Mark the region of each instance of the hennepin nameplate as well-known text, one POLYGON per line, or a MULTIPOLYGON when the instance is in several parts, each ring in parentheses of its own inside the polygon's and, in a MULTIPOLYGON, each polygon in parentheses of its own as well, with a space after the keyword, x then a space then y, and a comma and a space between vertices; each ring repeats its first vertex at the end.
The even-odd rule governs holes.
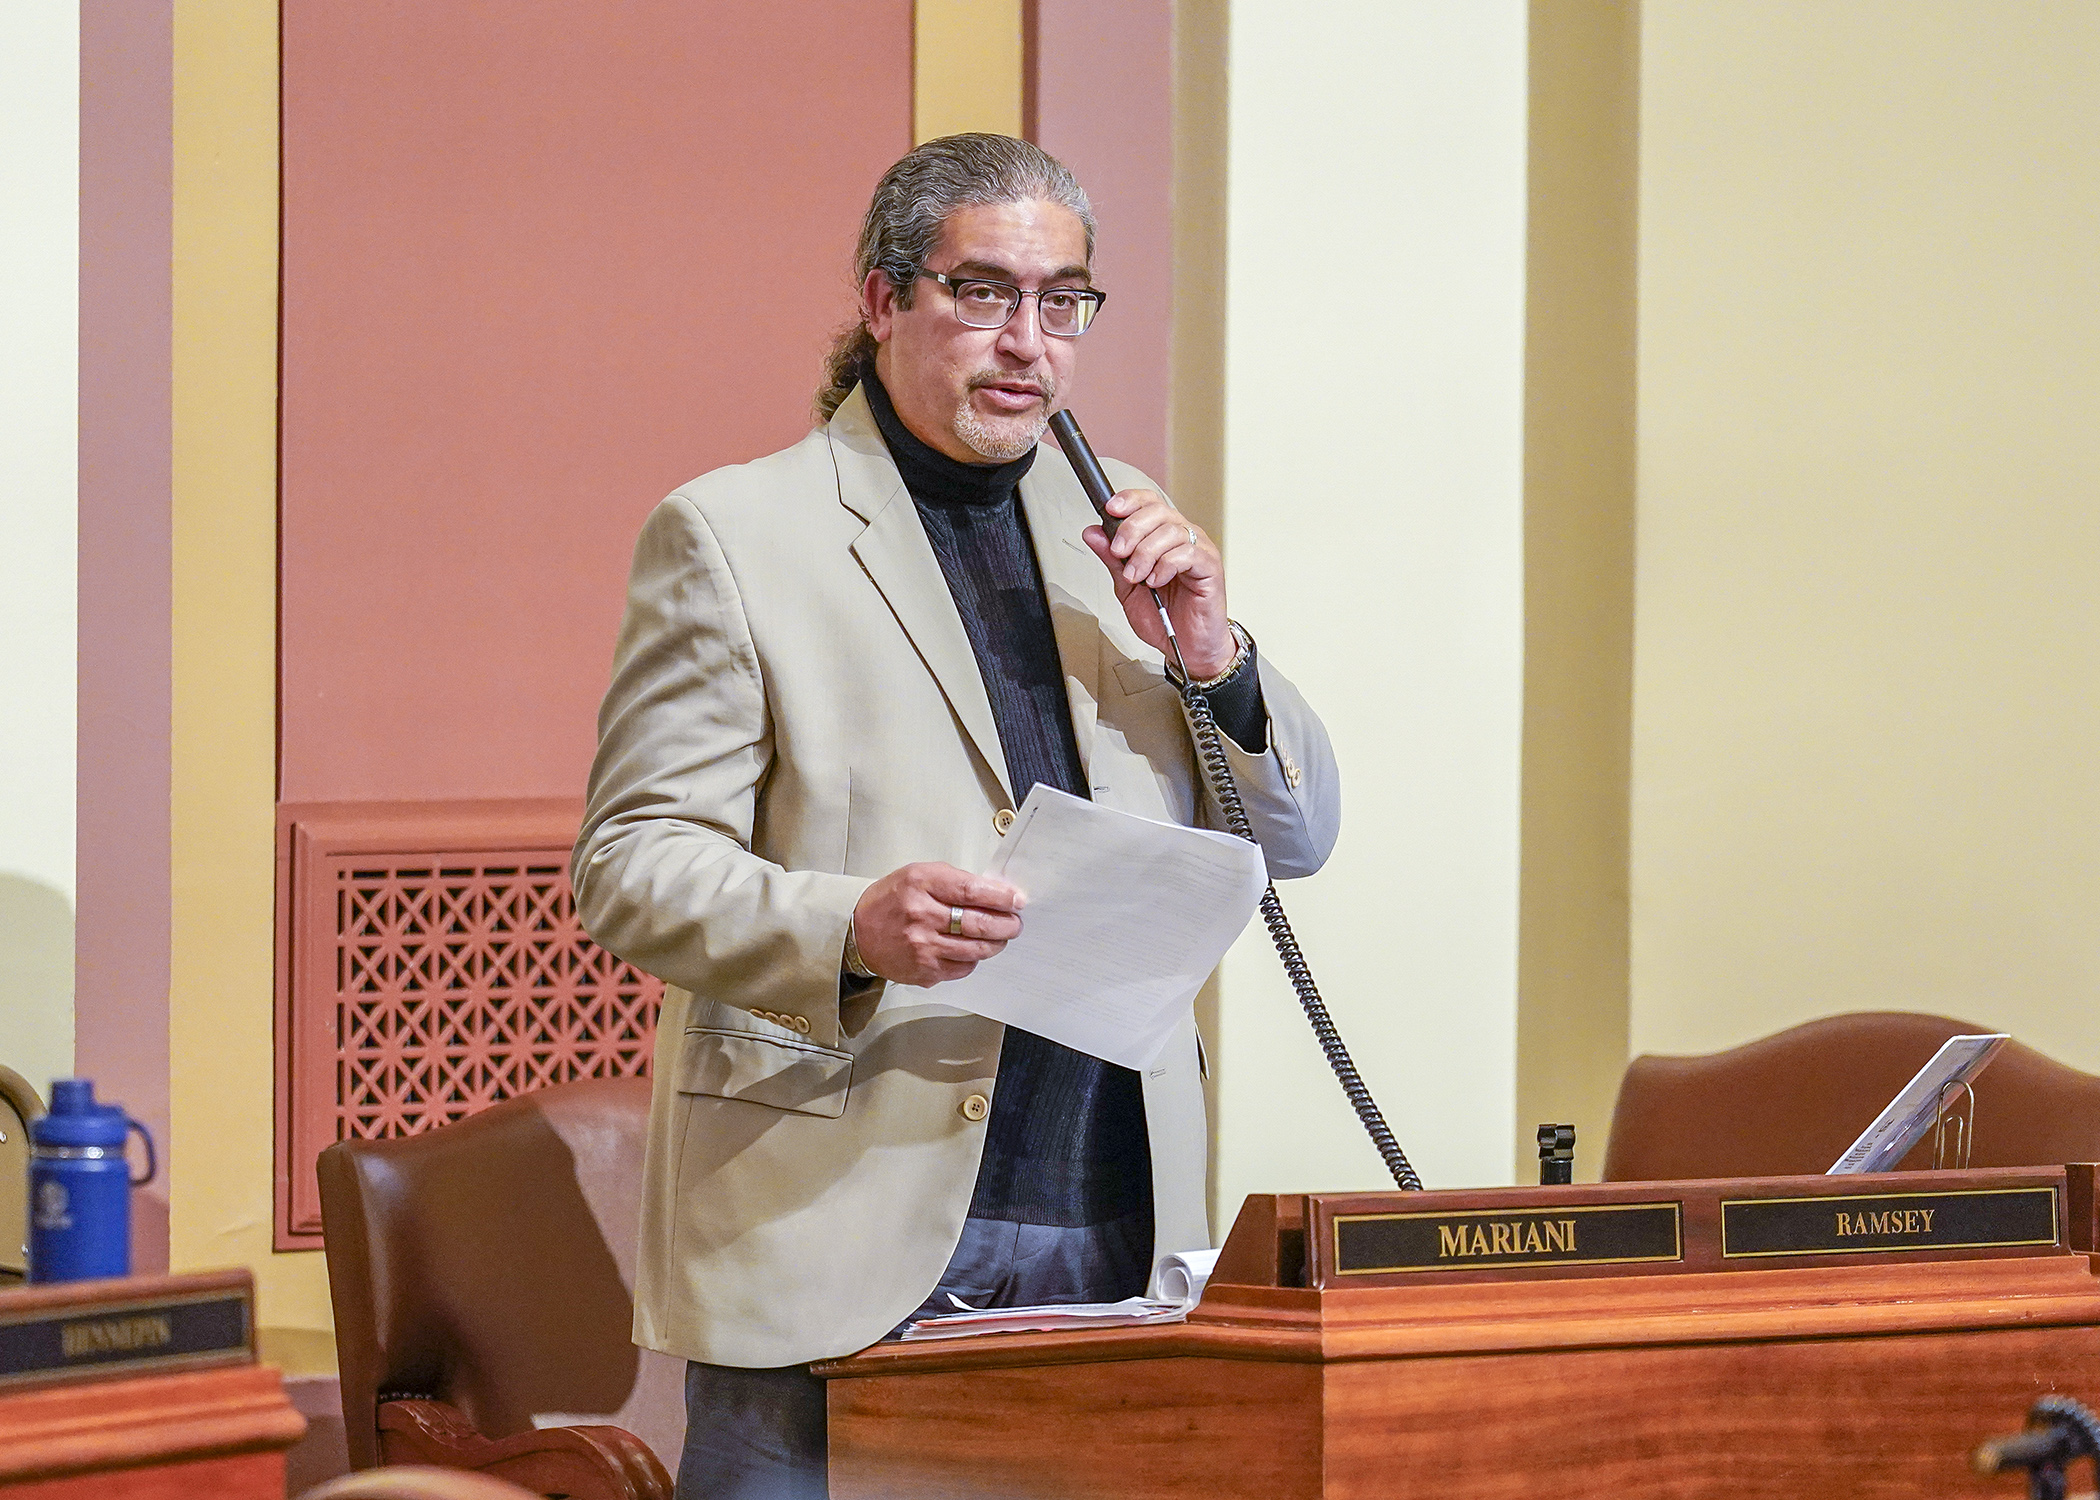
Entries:
POLYGON ((1723 1200, 1721 1207, 1722 1255, 1727 1259, 1795 1255, 1830 1255, 2050 1245, 2058 1240, 2057 1196, 2053 1186, 1912 1193, 1723 1200))
POLYGON ((250 1337, 250 1292, 245 1287, 127 1301, 104 1301, 74 1307, 0 1316, 0 1387, 20 1382, 65 1380, 91 1374, 161 1371, 246 1360, 250 1337))
POLYGON ((1551 1266, 1573 1266, 1681 1260, 1683 1253, 1681 1208, 1675 1201, 1631 1204, 1577 1205, 1522 1209, 1337 1215, 1333 1221, 1335 1273, 1341 1276, 1551 1266))

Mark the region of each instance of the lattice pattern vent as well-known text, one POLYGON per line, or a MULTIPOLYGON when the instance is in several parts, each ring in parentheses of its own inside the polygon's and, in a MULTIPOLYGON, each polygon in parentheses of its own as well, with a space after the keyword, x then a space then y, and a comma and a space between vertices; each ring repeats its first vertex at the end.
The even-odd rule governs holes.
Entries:
POLYGON ((662 986, 594 945, 579 926, 563 864, 492 863, 374 869, 368 862, 337 862, 335 896, 337 1086, 335 1138, 398 1137, 457 1120, 507 1098, 572 1079, 646 1074, 662 986))
POLYGON ((306 804, 280 808, 279 969, 278 1248, 317 1246, 321 1227, 315 1163, 321 1150, 340 1139, 403 1137, 452 1123, 512 1097, 575 1079, 643 1076, 649 1071, 662 985, 594 945, 578 922, 567 874, 568 853, 582 809, 572 803, 306 804))

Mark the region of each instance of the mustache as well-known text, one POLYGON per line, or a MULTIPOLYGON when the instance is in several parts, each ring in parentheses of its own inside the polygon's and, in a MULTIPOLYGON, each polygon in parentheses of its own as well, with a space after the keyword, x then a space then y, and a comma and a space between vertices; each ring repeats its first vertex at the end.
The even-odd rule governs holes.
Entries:
POLYGON ((969 391, 996 386, 1023 387, 1034 391, 1047 402, 1055 401, 1057 393, 1057 382, 1054 375, 1048 373, 1032 376, 1023 376, 988 369, 971 375, 965 383, 969 391))

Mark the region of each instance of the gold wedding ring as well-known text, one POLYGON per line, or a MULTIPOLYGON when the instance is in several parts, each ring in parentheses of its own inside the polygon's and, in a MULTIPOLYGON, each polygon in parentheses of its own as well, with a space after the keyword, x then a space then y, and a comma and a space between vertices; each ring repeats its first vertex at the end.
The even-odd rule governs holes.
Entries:
POLYGON ((948 934, 952 936, 960 936, 963 932, 964 909, 958 906, 951 906, 948 934))

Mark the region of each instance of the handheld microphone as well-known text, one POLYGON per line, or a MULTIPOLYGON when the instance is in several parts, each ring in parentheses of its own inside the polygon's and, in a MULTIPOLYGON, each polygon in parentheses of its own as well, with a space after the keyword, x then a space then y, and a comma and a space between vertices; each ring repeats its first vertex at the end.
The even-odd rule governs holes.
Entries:
MULTIPOLYGON (((1049 428, 1072 466, 1084 492, 1099 516, 1108 537, 1113 538, 1119 522, 1107 509, 1107 503, 1114 493, 1114 488, 1098 459, 1070 411, 1061 409, 1049 418, 1049 428)), ((1182 655, 1173 621, 1157 591, 1148 588, 1160 618, 1176 667, 1185 679, 1189 676, 1182 655)))
POLYGON ((1083 490, 1099 515, 1108 534, 1112 537, 1118 522, 1105 508, 1114 491, 1113 486, 1070 411, 1061 408, 1049 418, 1049 429, 1073 467, 1083 490))

